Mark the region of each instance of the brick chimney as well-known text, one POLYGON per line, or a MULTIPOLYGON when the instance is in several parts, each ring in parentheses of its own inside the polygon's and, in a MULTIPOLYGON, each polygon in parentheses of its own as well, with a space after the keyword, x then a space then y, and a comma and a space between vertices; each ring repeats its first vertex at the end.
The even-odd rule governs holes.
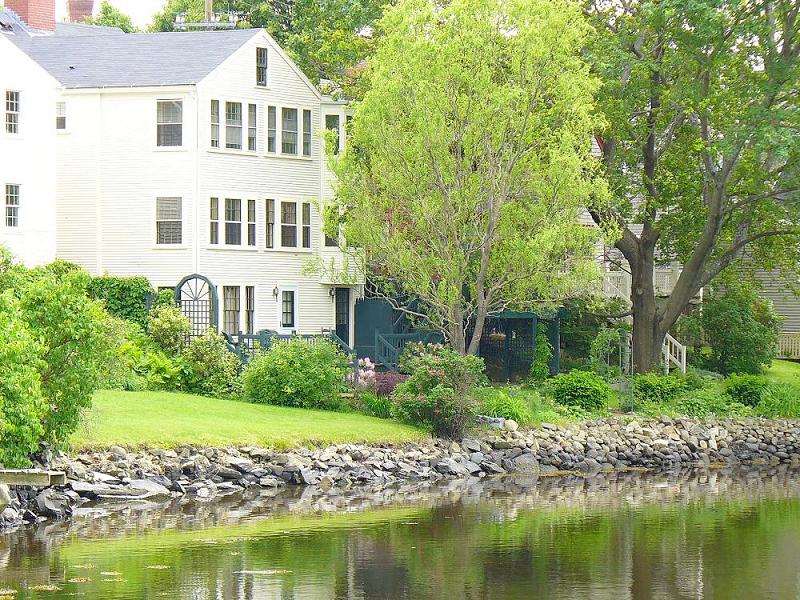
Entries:
POLYGON ((55 0, 4 0, 5 7, 15 12, 30 28, 42 30, 55 31, 56 22, 55 15, 55 0))
POLYGON ((94 4, 94 0, 67 0, 68 21, 75 23, 82 23, 87 17, 91 17, 93 14, 94 4))

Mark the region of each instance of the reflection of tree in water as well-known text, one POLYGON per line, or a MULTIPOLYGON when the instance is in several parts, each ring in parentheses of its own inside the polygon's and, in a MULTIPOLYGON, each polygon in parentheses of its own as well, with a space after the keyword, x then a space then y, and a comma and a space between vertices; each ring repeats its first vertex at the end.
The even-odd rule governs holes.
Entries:
POLYGON ((68 592, 82 592, 90 598, 145 598, 167 593, 173 598, 219 598, 235 600, 271 598, 414 598, 468 598, 493 600, 511 598, 591 598, 595 600, 716 600, 796 597, 796 573, 800 568, 800 479, 792 473, 773 472, 753 479, 714 471, 701 474, 615 475, 587 480, 577 478, 545 479, 520 485, 496 480, 481 483, 453 482, 441 492, 407 485, 401 493, 375 492, 370 501, 363 491, 335 493, 293 490, 270 500, 236 497, 203 504, 178 502, 164 508, 136 511, 128 509, 105 519, 78 519, 71 525, 57 523, 0 537, 0 587, 55 583, 68 592), (125 584, 103 582, 99 572, 121 572, 125 584), (63 580, 77 576, 91 577, 91 583, 68 583, 63 580), (400 505, 369 511, 370 504, 388 505, 393 497, 400 505), (77 568, 92 563, 94 570, 77 568), (358 505, 364 510, 346 513, 358 505))

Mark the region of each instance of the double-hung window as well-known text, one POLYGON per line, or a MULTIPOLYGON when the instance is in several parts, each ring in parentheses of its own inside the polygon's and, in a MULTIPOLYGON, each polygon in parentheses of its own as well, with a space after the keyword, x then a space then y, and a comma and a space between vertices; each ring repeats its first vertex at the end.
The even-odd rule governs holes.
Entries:
POLYGON ((340 120, 339 115, 331 114, 325 116, 325 126, 327 130, 334 132, 333 151, 334 154, 338 154, 340 147, 340 120))
POLYGON ((254 104, 248 104, 248 151, 256 152, 257 127, 257 106, 254 104))
POLYGON ((254 333, 255 327, 255 286, 245 286, 245 331, 248 335, 254 333))
POLYGON ((5 223, 6 227, 19 227, 20 187, 18 184, 6 184, 5 189, 5 223))
POLYGON ((182 244, 182 199, 179 197, 161 197, 156 199, 156 244, 182 244))
POLYGON ((11 134, 19 134, 20 109, 20 91, 5 91, 5 132, 11 134))
POLYGON ((209 240, 210 244, 219 244, 219 199, 213 196, 210 200, 210 223, 209 240))
POLYGON ((66 130, 66 102, 56 102, 56 129, 61 131, 66 130))
POLYGON ((272 153, 276 152, 277 128, 276 121, 277 119, 275 106, 268 106, 267 117, 267 151, 272 153))
POLYGON ((210 144, 212 148, 219 148, 220 144, 220 105, 219 100, 211 100, 211 127, 210 144))
POLYGON ((256 48, 256 82, 257 86, 266 87, 268 79, 268 48, 256 48))
POLYGON ((281 328, 294 328, 296 325, 296 315, 295 290, 283 290, 282 293, 281 318, 281 328))
POLYGON ((295 202, 281 202, 281 245, 284 247, 297 247, 297 206, 295 202))
POLYGON ((223 331, 230 335, 235 335, 239 333, 240 321, 240 290, 239 286, 223 286, 223 331))
POLYGON ((297 109, 289 108, 282 108, 282 154, 288 154, 297 155, 298 131, 298 122, 297 109))
POLYGON ((237 199, 225 198, 225 245, 241 245, 242 238, 241 231, 241 200, 237 199))
POLYGON ((303 110, 303 156, 311 156, 311 144, 312 138, 311 125, 312 121, 311 116, 311 110, 303 110))
POLYGON ((271 199, 266 199, 266 217, 265 244, 266 248, 274 248, 275 222, 275 200, 271 199))
POLYGON ((302 203, 302 248, 311 248, 311 203, 302 203))
POLYGON ((251 199, 247 201, 247 242, 248 246, 256 246, 256 200, 251 199))
POLYGON ((242 149, 242 104, 235 102, 226 102, 226 148, 231 149, 242 149))
POLYGON ((157 146, 162 147, 173 147, 182 146, 182 101, 178 100, 162 100, 157 102, 157 146))

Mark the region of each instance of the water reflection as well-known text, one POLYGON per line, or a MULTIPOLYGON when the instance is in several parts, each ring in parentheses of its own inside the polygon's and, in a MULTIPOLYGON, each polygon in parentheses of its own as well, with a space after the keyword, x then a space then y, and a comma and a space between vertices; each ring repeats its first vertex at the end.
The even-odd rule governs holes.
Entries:
POLYGON ((341 491, 306 488, 265 495, 235 496, 205 503, 182 499, 165 505, 144 504, 109 512, 107 505, 89 510, 106 512, 101 519, 88 510, 70 523, 49 524, 0 537, 0 587, 16 592, 16 598, 120 598, 310 599, 437 598, 502 599, 522 598, 616 600, 675 599, 800 599, 800 474, 784 469, 756 472, 727 470, 657 474, 616 474, 588 478, 451 482, 445 486, 411 485, 341 491))

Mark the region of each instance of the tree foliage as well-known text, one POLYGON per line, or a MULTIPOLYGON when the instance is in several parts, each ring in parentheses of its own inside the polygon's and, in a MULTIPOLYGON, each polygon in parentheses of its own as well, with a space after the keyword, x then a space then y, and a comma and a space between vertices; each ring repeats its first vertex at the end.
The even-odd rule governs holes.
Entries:
MULTIPOLYGON (((381 15, 387 0, 237 0, 222 2, 218 0, 213 9, 226 13, 230 11, 240 16, 239 27, 260 27, 267 30, 313 82, 318 84, 324 79, 346 87, 357 79, 359 63, 371 52, 375 31, 373 25, 381 15)), ((154 17, 153 29, 157 31, 173 31, 177 13, 185 13, 188 22, 201 22, 205 20, 203 0, 168 0, 163 10, 154 17)))
POLYGON ((415 312, 426 324, 444 332, 455 350, 476 353, 486 315, 507 308, 527 309, 556 301, 585 286, 595 271, 592 248, 598 232, 578 225, 578 212, 591 194, 602 195, 602 186, 591 179, 590 134, 598 125, 592 115, 595 84, 579 54, 590 32, 575 5, 567 1, 523 0, 458 0, 444 5, 428 0, 408 0, 389 10, 379 26, 384 32, 368 71, 369 91, 355 109, 350 143, 344 155, 332 163, 338 176, 338 212, 343 214, 344 237, 358 249, 351 254, 357 259, 362 248, 379 285, 395 297, 414 299, 419 307, 415 312))
POLYGON ((64 267, 63 263, 32 269, 16 264, 4 249, 0 248, 0 464, 7 466, 23 466, 43 442, 55 447, 63 444, 75 430, 82 410, 89 406, 109 357, 111 342, 106 335, 108 316, 101 303, 87 297, 87 288, 90 278, 84 271, 64 267))
POLYGON ((800 85, 800 5, 790 0, 639 0, 586 0, 585 9, 600 35, 593 39, 590 52, 595 71, 603 80, 598 99, 607 120, 602 161, 613 199, 610 205, 592 207, 596 223, 617 225, 623 231, 616 244, 631 271, 634 326, 634 368, 640 372, 655 368, 664 336, 698 291, 734 264, 740 273, 757 268, 797 271, 800 260, 800 85), (685 266, 668 300, 658 302, 652 282, 655 264, 676 260, 685 266))
POLYGON ((114 27, 118 28, 126 33, 130 33, 138 31, 131 18, 106 0, 102 1, 99 12, 96 17, 87 17, 84 22, 91 25, 114 27))

